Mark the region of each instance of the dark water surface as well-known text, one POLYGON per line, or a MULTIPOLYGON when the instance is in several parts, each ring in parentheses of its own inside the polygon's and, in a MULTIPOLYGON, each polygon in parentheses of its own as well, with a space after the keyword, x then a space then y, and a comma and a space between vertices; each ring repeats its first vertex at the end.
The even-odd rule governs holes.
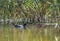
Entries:
POLYGON ((18 29, 13 26, 7 26, 3 27, 5 26, 0 26, 0 41, 60 41, 60 28, 55 29, 54 27, 48 27, 42 28, 38 28, 38 26, 32 26, 34 25, 30 26, 32 25, 26 27, 28 27, 26 30, 22 29, 23 30, 19 29, 18 29))

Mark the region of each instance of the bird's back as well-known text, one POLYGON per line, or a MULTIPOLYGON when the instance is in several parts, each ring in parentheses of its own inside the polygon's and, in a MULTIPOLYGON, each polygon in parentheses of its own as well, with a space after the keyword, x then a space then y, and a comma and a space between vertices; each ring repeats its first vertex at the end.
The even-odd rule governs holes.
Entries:
POLYGON ((16 28, 23 28, 23 25, 15 25, 16 28))

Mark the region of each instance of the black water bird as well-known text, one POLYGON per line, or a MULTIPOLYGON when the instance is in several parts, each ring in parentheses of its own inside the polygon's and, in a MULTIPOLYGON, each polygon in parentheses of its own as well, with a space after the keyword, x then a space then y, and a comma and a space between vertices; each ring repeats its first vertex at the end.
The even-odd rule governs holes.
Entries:
POLYGON ((21 29, 23 28, 26 29, 26 25, 28 24, 25 23, 21 25, 17 24, 14 24, 15 27, 21 29))

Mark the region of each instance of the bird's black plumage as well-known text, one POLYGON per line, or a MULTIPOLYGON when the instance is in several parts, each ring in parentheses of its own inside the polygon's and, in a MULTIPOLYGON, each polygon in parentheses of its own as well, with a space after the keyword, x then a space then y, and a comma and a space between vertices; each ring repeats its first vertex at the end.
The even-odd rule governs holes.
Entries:
POLYGON ((26 29, 26 23, 25 23, 21 25, 15 24, 14 26, 17 28, 22 28, 26 29))

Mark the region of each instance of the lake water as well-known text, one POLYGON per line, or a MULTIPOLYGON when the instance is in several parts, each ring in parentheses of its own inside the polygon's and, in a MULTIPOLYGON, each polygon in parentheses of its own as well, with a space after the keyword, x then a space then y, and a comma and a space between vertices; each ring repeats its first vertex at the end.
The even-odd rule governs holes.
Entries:
POLYGON ((23 29, 21 30, 17 28, 16 28, 13 26, 5 26, 7 27, 3 26, 0 26, 0 41, 60 41, 60 28, 56 28, 49 26, 51 27, 40 28, 37 26, 33 25, 29 25, 29 27, 28 25, 26 30, 23 29))

